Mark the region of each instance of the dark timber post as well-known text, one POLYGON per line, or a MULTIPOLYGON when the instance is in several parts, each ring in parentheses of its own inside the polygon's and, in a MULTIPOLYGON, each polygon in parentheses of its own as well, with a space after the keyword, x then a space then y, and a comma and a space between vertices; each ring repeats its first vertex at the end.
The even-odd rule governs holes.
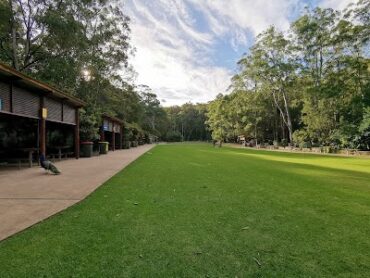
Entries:
POLYGON ((112 141, 111 139, 112 143, 112 151, 115 151, 115 124, 113 121, 112 126, 112 141))
POLYGON ((76 117, 75 115, 76 120, 76 124, 74 129, 75 147, 75 158, 78 159, 79 159, 80 155, 80 137, 79 133, 80 133, 79 127, 80 123, 79 114, 79 110, 78 108, 74 111, 76 111, 76 117))
POLYGON ((120 126, 119 141, 119 149, 123 150, 122 149, 123 146, 122 145, 123 132, 123 128, 121 124, 120 126))
POLYGON ((46 158, 46 116, 44 113, 44 98, 42 95, 40 98, 40 115, 39 120, 40 124, 39 133, 39 151, 40 155, 44 155, 46 158))
POLYGON ((104 126, 104 119, 103 117, 103 122, 101 127, 100 130, 100 141, 103 142, 105 141, 104 126))

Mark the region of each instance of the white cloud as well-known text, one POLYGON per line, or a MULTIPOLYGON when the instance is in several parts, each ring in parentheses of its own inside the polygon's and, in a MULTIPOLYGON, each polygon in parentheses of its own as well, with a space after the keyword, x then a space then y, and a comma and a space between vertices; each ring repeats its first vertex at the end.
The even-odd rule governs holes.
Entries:
POLYGON ((212 47, 213 39, 213 33, 199 32, 194 26, 195 22, 182 1, 167 1, 147 2, 131 0, 128 5, 132 9, 129 14, 132 19, 132 42, 137 50, 135 55, 131 62, 138 73, 137 83, 149 85, 157 95, 159 99, 166 99, 165 105, 179 104, 190 101, 195 102, 204 102, 211 99, 220 92, 224 92, 228 85, 231 76, 228 70, 224 68, 210 66, 208 54, 212 47))
POLYGON ((336 10, 342 10, 346 8, 350 3, 355 3, 358 1, 352 0, 323 0, 319 3, 319 7, 320 6, 324 8, 332 8, 336 10))
POLYGON ((197 7, 200 11, 204 11, 210 22, 213 30, 216 34, 221 35, 232 30, 230 27, 234 27, 240 30, 251 30, 255 36, 264 30, 270 25, 274 25, 280 29, 286 29, 289 25, 289 17, 297 8, 302 6, 299 0, 232 0, 205 0, 201 1, 197 0, 186 0, 197 7))
MULTIPOLYGON (((289 26, 293 15, 297 15, 305 5, 304 0, 143 0, 126 0, 125 9, 131 18, 132 42, 138 51, 131 62, 138 73, 137 83, 149 85, 160 98, 166 100, 165 105, 179 104, 190 101, 195 102, 203 102, 211 100, 219 93, 224 93, 229 85, 232 74, 231 70, 225 66, 215 66, 215 55, 224 49, 217 48, 217 43, 222 41, 224 45, 228 45, 231 51, 247 50, 248 46, 252 43, 249 39, 266 29, 271 24, 282 30, 286 30, 289 26), (199 20, 206 26, 199 27, 199 20)), ((347 5, 350 0, 320 0, 321 5, 336 8, 341 8, 347 5)))

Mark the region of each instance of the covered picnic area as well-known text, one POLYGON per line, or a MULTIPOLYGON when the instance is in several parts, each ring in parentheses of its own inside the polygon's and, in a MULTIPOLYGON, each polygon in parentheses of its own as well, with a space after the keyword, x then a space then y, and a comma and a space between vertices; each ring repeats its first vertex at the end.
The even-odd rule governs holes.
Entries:
POLYGON ((102 116, 102 124, 100 130, 100 141, 105 141, 109 143, 109 150, 114 151, 117 149, 122 149, 123 129, 124 121, 118 118, 109 115, 104 113, 102 116))
POLYGON ((23 74, 4 64, 0 64, 0 163, 3 165, 18 165, 19 167, 25 164, 32 167, 33 163, 38 160, 41 154, 53 159, 62 159, 62 157, 74 157, 79 158, 80 153, 79 148, 79 109, 85 104, 82 101, 48 85, 23 74))

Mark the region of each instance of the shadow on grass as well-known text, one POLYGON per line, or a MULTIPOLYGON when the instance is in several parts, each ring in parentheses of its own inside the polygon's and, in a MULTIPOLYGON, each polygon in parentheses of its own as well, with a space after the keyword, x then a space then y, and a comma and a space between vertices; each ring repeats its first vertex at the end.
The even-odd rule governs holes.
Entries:
POLYGON ((297 154, 278 152, 280 153, 272 153, 268 151, 246 150, 241 151, 237 149, 227 148, 220 151, 212 150, 200 150, 203 152, 207 152, 215 154, 224 154, 245 157, 245 158, 249 157, 254 159, 267 161, 270 163, 277 164, 283 166, 288 166, 301 165, 303 169, 326 171, 333 173, 343 175, 344 172, 349 176, 366 178, 370 180, 370 160, 366 160, 354 158, 324 156, 308 154, 297 154))
MULTIPOLYGON (((348 169, 348 163, 336 165, 337 157, 329 157, 330 161, 321 160, 325 157, 316 156, 314 161, 309 155, 306 161, 306 154, 303 158, 301 154, 289 154, 280 158, 276 153, 269 157, 265 152, 261 155, 258 150, 251 153, 247 150, 243 151, 230 149, 225 149, 221 151, 213 150, 200 150, 217 155, 228 155, 238 157, 235 163, 243 166, 235 168, 235 173, 230 173, 236 176, 238 169, 244 169, 246 172, 249 168, 256 169, 255 175, 260 176, 260 180, 266 176, 266 182, 270 182, 267 178, 273 179, 274 183, 288 185, 295 190, 302 190, 314 192, 315 190, 326 194, 343 193, 347 195, 355 196, 363 201, 369 201, 370 185, 370 169, 362 169, 358 170, 348 169), (291 156, 296 159, 287 160, 291 156), (313 162, 320 164, 315 166, 313 162)), ((365 163, 369 164, 368 168, 370 168, 370 162, 363 160, 359 160, 365 164, 360 166, 366 167, 365 163)), ((341 162, 344 159, 347 163, 351 158, 339 158, 341 162)))

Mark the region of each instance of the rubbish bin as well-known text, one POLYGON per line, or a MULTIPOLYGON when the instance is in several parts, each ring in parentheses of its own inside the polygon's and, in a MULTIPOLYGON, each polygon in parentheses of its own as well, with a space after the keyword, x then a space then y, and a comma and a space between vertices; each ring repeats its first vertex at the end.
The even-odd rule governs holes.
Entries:
POLYGON ((93 152, 93 142, 81 142, 80 147, 80 153, 81 157, 91 157, 93 152))
POLYGON ((109 149, 109 143, 107 142, 99 142, 100 155, 101 154, 107 154, 109 149))

